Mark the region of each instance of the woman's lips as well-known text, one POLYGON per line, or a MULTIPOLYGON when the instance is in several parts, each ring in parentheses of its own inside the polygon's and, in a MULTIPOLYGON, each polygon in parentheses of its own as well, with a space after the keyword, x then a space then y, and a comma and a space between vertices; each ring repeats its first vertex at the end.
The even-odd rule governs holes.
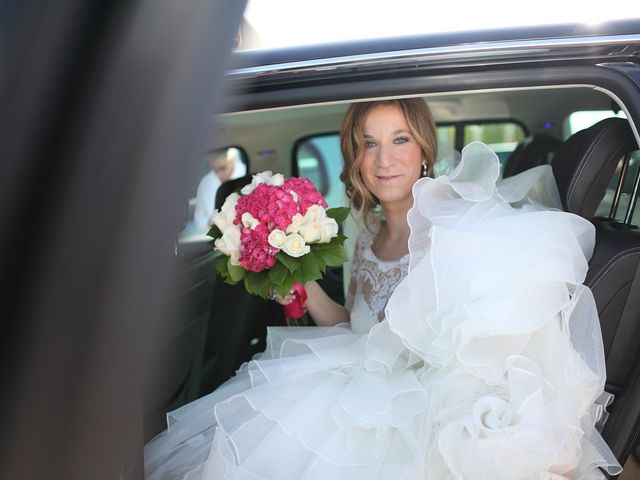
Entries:
POLYGON ((400 177, 402 175, 383 175, 385 176, 376 175, 376 178, 381 181, 388 181, 393 180, 400 177))

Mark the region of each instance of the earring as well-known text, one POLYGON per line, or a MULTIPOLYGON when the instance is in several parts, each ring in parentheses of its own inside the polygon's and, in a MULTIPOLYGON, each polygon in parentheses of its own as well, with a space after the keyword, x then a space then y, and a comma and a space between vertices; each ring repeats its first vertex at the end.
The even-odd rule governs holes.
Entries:
POLYGON ((427 166, 426 161, 424 161, 422 162, 421 171, 421 177, 423 177, 427 176, 427 166))

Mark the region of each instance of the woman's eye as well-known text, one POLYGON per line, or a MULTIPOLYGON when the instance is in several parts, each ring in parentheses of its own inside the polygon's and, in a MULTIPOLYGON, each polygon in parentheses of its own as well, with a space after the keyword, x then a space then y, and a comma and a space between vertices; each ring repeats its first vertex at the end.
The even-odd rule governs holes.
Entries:
POLYGON ((410 140, 406 137, 399 137, 394 140, 395 145, 396 144, 403 144, 408 142, 410 140))
POLYGON ((371 148, 372 148, 376 146, 376 143, 372 141, 366 141, 364 145, 366 149, 371 148))

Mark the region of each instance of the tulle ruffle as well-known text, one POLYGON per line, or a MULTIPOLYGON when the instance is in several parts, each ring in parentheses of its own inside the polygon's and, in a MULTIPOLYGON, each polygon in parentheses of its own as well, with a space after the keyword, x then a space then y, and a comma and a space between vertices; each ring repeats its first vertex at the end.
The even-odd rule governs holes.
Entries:
POLYGON ((615 474, 621 469, 594 426, 602 418, 607 397, 603 393, 605 373, 601 336, 593 297, 583 283, 595 236, 590 222, 554 209, 561 205, 549 167, 539 167, 499 183, 499 163, 489 148, 476 142, 464 149, 461 162, 448 176, 420 180, 414 188, 415 204, 408 216, 411 229, 409 274, 394 292, 386 308, 386 321, 375 325, 367 334, 355 334, 347 325, 319 328, 270 328, 267 351, 242 367, 236 376, 213 393, 168 415, 169 428, 145 447, 145 468, 148 479, 486 479, 603 478, 600 468, 615 474))

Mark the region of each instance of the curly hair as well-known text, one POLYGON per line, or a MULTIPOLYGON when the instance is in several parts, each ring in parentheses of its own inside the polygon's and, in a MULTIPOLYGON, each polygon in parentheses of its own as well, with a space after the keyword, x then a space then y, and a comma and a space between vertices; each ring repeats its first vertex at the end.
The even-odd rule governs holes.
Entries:
POLYGON ((437 154, 437 142, 435 126, 431 112, 425 101, 420 98, 404 98, 351 104, 345 114, 340 132, 340 143, 344 164, 340 178, 345 185, 346 193, 352 207, 356 209, 365 223, 373 209, 379 204, 379 200, 367 189, 360 172, 360 165, 364 149, 364 140, 363 125, 367 116, 373 108, 382 105, 394 105, 400 108, 409 127, 410 132, 420 146, 423 159, 427 166, 426 176, 433 176, 433 168, 437 154))

